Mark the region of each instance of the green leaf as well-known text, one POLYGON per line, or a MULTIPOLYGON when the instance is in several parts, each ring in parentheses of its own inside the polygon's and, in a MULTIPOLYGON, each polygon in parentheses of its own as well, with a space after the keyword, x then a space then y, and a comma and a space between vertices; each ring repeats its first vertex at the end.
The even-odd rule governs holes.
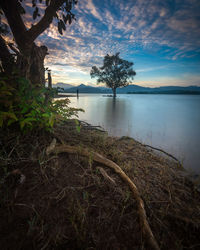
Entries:
POLYGON ((20 121, 20 129, 23 129, 25 124, 25 122, 24 121, 20 121))
POLYGON ((22 7, 21 3, 18 2, 17 7, 20 14, 22 15, 26 13, 24 8, 22 7))
POLYGON ((80 133, 81 127, 80 126, 76 126, 76 129, 78 133, 80 133))
POLYGON ((6 119, 6 117, 14 119, 16 122, 18 119, 15 114, 16 113, 6 112, 2 112, 2 114, 6 119))
POLYGON ((53 127, 54 123, 54 118, 55 118, 53 114, 51 114, 51 116, 49 120, 49 123, 50 127, 53 127))
POLYGON ((72 19, 70 14, 69 17, 69 26, 72 22, 72 19))
POLYGON ((63 35, 62 30, 62 26, 59 20, 58 25, 58 30, 61 35, 63 35))
POLYGON ((71 19, 71 15, 69 14, 67 14, 67 17, 66 17, 69 23, 70 25, 72 21, 71 19))
POLYGON ((45 2, 47 7, 49 4, 49 0, 46 0, 45 2))
POLYGON ((63 15, 63 20, 66 25, 67 20, 67 16, 63 15))
POLYGON ((36 0, 32 0, 32 7, 35 7, 36 6, 36 2, 35 4, 36 0))
POLYGON ((50 114, 46 113, 42 114, 42 118, 43 117, 49 118, 50 116, 50 114))
POLYGON ((78 127, 79 125, 79 121, 75 119, 75 122, 78 127))
POLYGON ((15 120, 11 119, 9 119, 7 123, 7 126, 10 126, 12 123, 17 122, 15 120))
POLYGON ((32 121, 36 121, 37 120, 31 117, 29 118, 27 118, 21 121, 20 122, 20 128, 23 129, 25 125, 29 125, 32 126, 32 121))
POLYGON ((24 114, 30 109, 28 108, 30 107, 26 106, 22 109, 21 113, 24 114))
POLYGON ((37 115, 37 111, 35 110, 30 110, 32 111, 24 116, 27 117, 35 117, 37 115))
POLYGON ((38 10, 39 12, 38 7, 36 7, 33 13, 33 19, 35 20, 36 19, 38 15, 38 10))
POLYGON ((65 23, 61 20, 60 19, 60 24, 63 30, 66 30, 65 23))
POLYGON ((37 121, 37 119, 30 117, 29 117, 25 119, 24 120, 25 123, 29 123, 30 125, 30 122, 35 121, 37 121))

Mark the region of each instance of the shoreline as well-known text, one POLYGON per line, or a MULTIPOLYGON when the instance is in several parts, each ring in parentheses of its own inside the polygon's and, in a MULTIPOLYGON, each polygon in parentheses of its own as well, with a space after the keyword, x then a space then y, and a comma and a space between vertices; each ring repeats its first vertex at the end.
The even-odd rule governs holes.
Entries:
POLYGON ((6 237, 1 239, 1 244, 4 249, 16 249, 20 246, 29 249, 39 249, 44 246, 48 249, 74 249, 81 248, 106 249, 106 246, 112 249, 120 248, 127 249, 135 248, 148 250, 151 243, 145 235, 140 223, 141 219, 136 197, 123 179, 111 169, 105 165, 111 161, 119 166, 122 171, 129 177, 136 187, 139 197, 144 204, 147 221, 159 247, 154 249, 173 249, 177 250, 199 244, 200 220, 198 215, 200 203, 199 194, 195 189, 193 184, 183 175, 178 163, 174 160, 158 156, 144 145, 129 137, 120 138, 108 136, 106 131, 102 130, 99 126, 93 126, 80 120, 80 132, 77 131, 77 123, 72 119, 57 125, 52 133, 38 131, 25 135, 16 142, 16 137, 4 138, 13 150, 8 152, 10 159, 2 163, 8 164, 9 174, 5 178, 0 192, 4 191, 2 206, 0 207, 2 231, 6 237), (99 155, 109 160, 99 161, 99 155))
MULTIPOLYGON (((141 142, 132 137, 126 136, 117 137, 115 136, 109 136, 117 139, 124 138, 130 139, 135 141, 139 144, 146 148, 150 148, 150 149, 156 156, 160 156, 166 158, 166 159, 170 159, 177 163, 178 165, 177 169, 179 170, 184 177, 188 179, 189 182, 190 180, 195 187, 198 192, 200 192, 200 174, 198 174, 188 171, 183 165, 180 160, 173 155, 160 148, 155 147, 141 142)), ((78 120, 79 122, 85 124, 90 129, 94 129, 108 134, 108 131, 104 130, 104 128, 100 126, 96 126, 91 124, 87 122, 82 120, 78 120)))

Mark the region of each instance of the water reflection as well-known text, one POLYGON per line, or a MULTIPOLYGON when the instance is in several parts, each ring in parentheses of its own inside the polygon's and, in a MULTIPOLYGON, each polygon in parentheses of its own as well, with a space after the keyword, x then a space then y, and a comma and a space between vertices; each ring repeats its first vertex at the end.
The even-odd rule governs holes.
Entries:
POLYGON ((110 135, 117 136, 122 136, 127 135, 147 144, 157 147, 159 147, 174 155, 183 162, 184 166, 188 169, 191 169, 200 174, 200 131, 199 127, 200 123, 200 96, 178 95, 119 95, 115 100, 110 97, 102 97, 102 95, 80 95, 79 99, 71 98, 72 106, 85 109, 86 113, 80 114, 80 118, 96 125, 100 125, 108 131, 110 135))
POLYGON ((112 130, 112 134, 113 134, 116 136, 120 136, 121 134, 122 127, 124 127, 124 124, 123 124, 126 119, 127 115, 126 114, 126 103, 125 99, 117 98, 107 98, 105 99, 104 114, 104 125, 107 130, 112 130))

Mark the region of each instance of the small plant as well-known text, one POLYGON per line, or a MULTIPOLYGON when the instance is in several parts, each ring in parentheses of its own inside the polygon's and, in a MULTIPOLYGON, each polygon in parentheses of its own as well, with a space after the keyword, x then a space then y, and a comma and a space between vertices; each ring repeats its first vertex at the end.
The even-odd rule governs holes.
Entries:
POLYGON ((14 76, 9 77, 0 75, 0 127, 8 127, 14 125, 22 131, 27 131, 31 130, 36 127, 39 128, 43 128, 47 130, 51 129, 56 121, 63 119, 68 119, 73 116, 78 116, 78 111, 83 111, 82 109, 78 109, 72 108, 68 106, 70 102, 68 99, 52 101, 57 91, 56 89, 43 88, 36 86, 30 86, 29 81, 23 78, 14 76))
MULTIPOLYGON (((52 103, 52 112, 53 112, 58 115, 57 116, 58 120, 60 116, 61 119, 68 119, 73 116, 78 117, 78 113, 79 111, 84 112, 84 110, 83 109, 79 109, 67 106, 70 104, 70 100, 66 98, 67 99, 57 100, 52 103)), ((77 126, 79 125, 78 123, 77 126)))

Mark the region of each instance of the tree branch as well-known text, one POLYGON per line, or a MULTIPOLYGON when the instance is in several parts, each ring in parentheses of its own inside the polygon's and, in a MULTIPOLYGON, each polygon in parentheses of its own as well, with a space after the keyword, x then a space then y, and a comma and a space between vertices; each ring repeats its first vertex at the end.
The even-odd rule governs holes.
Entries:
POLYGON ((12 43, 8 43, 9 48, 14 52, 15 52, 16 55, 19 55, 20 53, 13 45, 12 43))
POLYGON ((27 32, 27 37, 28 35, 29 42, 34 42, 35 39, 42 33, 47 29, 52 22, 53 21, 53 17, 58 9, 63 5, 65 1, 63 0, 54 0, 52 1, 51 1, 50 5, 46 8, 44 16, 41 19, 37 24, 32 26, 27 32))

